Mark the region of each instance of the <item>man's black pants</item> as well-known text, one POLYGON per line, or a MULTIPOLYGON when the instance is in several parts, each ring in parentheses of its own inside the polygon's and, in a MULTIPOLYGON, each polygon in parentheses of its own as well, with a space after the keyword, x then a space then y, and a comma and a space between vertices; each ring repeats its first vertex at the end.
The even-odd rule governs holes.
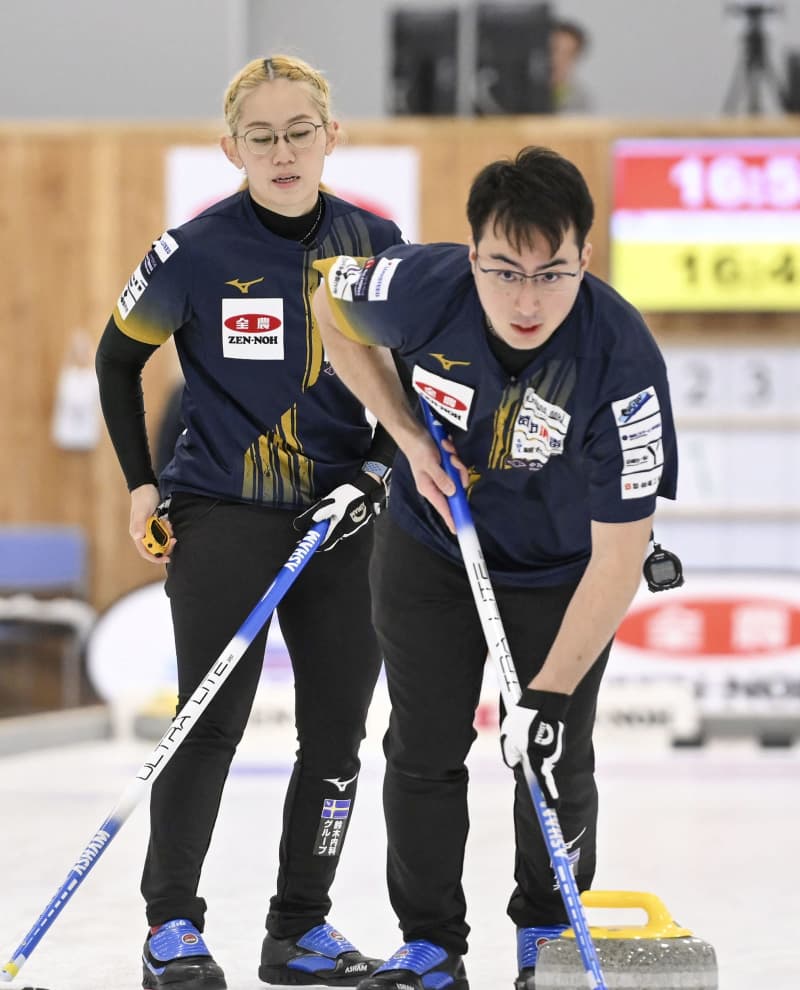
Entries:
MULTIPOLYGON (((480 695, 487 649, 464 566, 443 559, 404 532, 389 518, 378 534, 372 574, 375 622, 384 655, 392 710, 384 745, 387 761, 383 796, 388 838, 387 872, 390 898, 406 940, 426 939, 462 955, 467 949, 466 907, 461 879, 468 828, 466 757, 476 734, 472 724, 480 695)), ((559 813, 565 840, 574 858, 578 889, 588 889, 594 873, 597 807, 592 737, 597 695, 608 652, 607 648, 573 694, 566 721, 565 749, 555 773, 561 797, 559 813)), ((518 772, 514 804, 516 885, 507 912, 518 927, 566 923, 566 916, 524 777, 518 772)), ((526 685, 543 663, 574 591, 574 585, 547 588, 493 587, 521 685, 526 685)), ((498 869, 504 857, 498 849, 498 869)))

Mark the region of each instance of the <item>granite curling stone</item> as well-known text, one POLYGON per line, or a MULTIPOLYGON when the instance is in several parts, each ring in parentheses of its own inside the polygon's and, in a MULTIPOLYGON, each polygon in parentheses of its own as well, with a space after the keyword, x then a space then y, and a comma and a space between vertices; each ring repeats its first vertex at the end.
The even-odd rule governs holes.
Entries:
MULTIPOLYGON (((647 914, 647 922, 641 926, 589 927, 608 990, 718 990, 718 972, 714 948, 675 923, 661 900, 653 894, 629 891, 586 891, 580 897, 586 908, 642 908, 647 914)), ((571 928, 559 938, 547 942, 540 951, 535 970, 535 990, 586 990, 588 978, 571 928)))

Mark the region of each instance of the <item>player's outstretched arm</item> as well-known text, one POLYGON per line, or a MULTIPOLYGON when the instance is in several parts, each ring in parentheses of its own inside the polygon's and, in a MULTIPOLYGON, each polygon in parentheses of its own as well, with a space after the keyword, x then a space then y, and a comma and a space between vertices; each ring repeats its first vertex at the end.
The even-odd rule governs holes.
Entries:
POLYGON ((590 561, 566 611, 561 626, 543 667, 528 686, 533 689, 571 694, 615 633, 633 599, 642 577, 642 567, 652 527, 652 516, 640 520, 621 523, 602 523, 593 521, 591 526, 592 550, 590 561))
POLYGON ((418 420, 410 406, 389 349, 360 343, 345 335, 339 328, 323 283, 313 296, 313 308, 328 359, 341 379, 392 436, 409 461, 418 491, 433 505, 453 533, 455 529, 446 496, 454 494, 454 485, 441 465, 438 449, 425 428, 418 420))

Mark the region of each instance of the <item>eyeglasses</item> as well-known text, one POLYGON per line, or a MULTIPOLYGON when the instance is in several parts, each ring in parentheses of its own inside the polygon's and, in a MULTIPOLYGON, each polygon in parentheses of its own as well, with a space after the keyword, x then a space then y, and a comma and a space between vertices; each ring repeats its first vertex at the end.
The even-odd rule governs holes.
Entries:
POLYGON ((308 121, 299 121, 283 129, 277 129, 265 126, 251 128, 242 135, 233 135, 244 141, 246 147, 253 155, 258 156, 266 155, 277 143, 280 135, 284 136, 287 144, 296 149, 305 149, 311 147, 315 142, 318 130, 326 126, 308 121))
POLYGON ((538 290, 547 293, 556 293, 566 291, 572 284, 570 280, 578 277, 581 271, 580 266, 575 272, 550 270, 530 274, 507 268, 485 268, 478 264, 479 270, 490 278, 492 284, 506 291, 518 289, 529 279, 538 290))

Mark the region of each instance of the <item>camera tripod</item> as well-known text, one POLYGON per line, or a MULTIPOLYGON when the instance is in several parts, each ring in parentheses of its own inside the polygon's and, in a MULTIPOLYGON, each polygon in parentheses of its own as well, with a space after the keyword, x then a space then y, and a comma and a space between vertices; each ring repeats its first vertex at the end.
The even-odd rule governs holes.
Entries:
POLYGON ((785 95, 779 77, 770 60, 763 24, 765 15, 777 13, 783 8, 765 4, 733 4, 726 7, 727 12, 745 15, 746 24, 743 36, 743 44, 723 106, 723 113, 734 114, 741 105, 741 99, 745 97, 744 108, 748 114, 757 115, 762 113, 762 95, 765 90, 771 92, 781 109, 785 109, 785 95))

